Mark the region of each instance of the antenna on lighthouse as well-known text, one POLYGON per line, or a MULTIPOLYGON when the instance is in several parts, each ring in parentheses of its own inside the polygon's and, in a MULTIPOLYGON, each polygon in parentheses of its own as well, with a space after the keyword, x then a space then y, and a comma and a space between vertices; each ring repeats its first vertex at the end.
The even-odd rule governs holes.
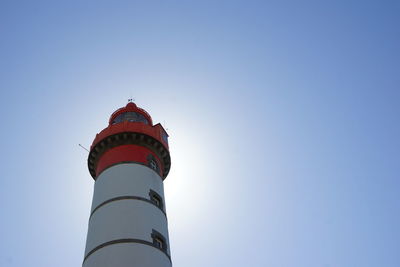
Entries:
POLYGON ((79 146, 88 152, 91 152, 89 150, 84 147, 80 144, 78 144, 79 146))

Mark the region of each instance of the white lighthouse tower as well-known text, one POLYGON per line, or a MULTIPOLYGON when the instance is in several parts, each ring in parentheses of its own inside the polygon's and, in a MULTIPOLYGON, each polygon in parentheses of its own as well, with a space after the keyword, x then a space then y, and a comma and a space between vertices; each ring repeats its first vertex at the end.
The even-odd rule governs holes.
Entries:
POLYGON ((97 134, 91 147, 88 162, 89 171, 95 182, 93 199, 88 228, 88 232, 83 267, 172 267, 171 261, 163 185, 163 181, 168 174, 170 167, 170 158, 168 144, 168 135, 160 124, 153 125, 150 115, 130 101, 126 106, 117 110, 111 115, 108 127, 97 134))

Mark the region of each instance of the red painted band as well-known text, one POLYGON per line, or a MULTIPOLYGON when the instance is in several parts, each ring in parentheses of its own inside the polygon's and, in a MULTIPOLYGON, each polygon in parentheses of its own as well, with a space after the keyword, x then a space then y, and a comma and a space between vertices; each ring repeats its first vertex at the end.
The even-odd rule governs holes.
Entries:
POLYGON ((96 172, 96 176, 109 166, 114 165, 121 162, 129 162, 129 161, 142 163, 149 166, 149 156, 152 155, 156 161, 159 167, 158 169, 160 177, 164 174, 162 173, 163 167, 161 162, 157 155, 149 149, 145 147, 137 145, 130 144, 128 145, 123 145, 112 148, 106 151, 100 158, 97 165, 96 172))

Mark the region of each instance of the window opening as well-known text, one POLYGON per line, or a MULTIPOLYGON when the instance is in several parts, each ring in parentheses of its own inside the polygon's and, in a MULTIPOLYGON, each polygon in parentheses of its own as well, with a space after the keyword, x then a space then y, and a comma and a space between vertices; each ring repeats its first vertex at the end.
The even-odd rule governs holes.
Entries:
POLYGON ((157 160, 156 162, 156 158, 151 154, 150 154, 147 156, 148 166, 159 174, 160 174, 160 170, 157 160))
POLYGON ((163 249, 164 245, 162 240, 161 239, 156 237, 154 240, 155 240, 155 243, 158 248, 163 249))
POLYGON ((153 245, 158 248, 165 252, 167 252, 167 245, 165 237, 160 233, 157 231, 153 229, 151 236, 153 240, 153 245))
POLYGON ((153 196, 152 201, 158 206, 160 206, 160 202, 161 202, 159 198, 155 196, 153 196))
POLYGON ((167 143, 168 145, 168 138, 167 134, 163 131, 162 133, 162 137, 166 144, 167 143))
POLYGON ((159 194, 152 190, 149 191, 150 200, 158 207, 162 210, 163 210, 163 203, 162 198, 159 194))
POLYGON ((149 164, 150 164, 150 167, 156 171, 157 171, 157 163, 153 160, 151 160, 149 164))

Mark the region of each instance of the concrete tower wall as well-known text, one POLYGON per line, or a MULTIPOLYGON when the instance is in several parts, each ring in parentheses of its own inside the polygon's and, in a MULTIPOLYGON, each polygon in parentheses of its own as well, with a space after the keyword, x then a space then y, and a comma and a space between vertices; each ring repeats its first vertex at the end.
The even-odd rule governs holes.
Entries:
POLYGON ((102 172, 96 180, 94 188, 94 192, 91 213, 100 204, 116 196, 130 196, 128 195, 136 196, 148 199, 149 197, 149 189, 156 191, 164 200, 164 193, 163 184, 160 176, 154 171, 147 166, 129 163, 123 163, 118 165, 118 168, 109 168, 102 172))
POLYGON ((84 267, 171 267, 166 213, 165 206, 163 184, 161 177, 150 167, 135 163, 121 163, 106 169, 96 179, 85 253, 84 267), (154 238, 161 238, 165 243, 166 249, 159 248, 154 238), (151 199, 154 193, 162 203, 158 204, 151 199))

